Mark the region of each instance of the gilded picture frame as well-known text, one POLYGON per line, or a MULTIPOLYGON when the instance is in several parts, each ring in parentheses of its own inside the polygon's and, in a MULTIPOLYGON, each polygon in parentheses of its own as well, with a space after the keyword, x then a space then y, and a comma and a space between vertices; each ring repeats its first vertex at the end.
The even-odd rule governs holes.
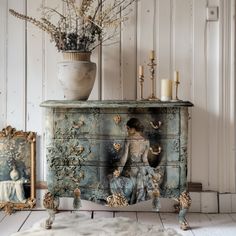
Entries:
POLYGON ((36 132, 31 132, 17 131, 14 127, 8 126, 0 131, 0 209, 4 210, 6 214, 11 214, 14 210, 30 209, 34 207, 36 203, 35 178, 35 169, 36 147, 36 132))

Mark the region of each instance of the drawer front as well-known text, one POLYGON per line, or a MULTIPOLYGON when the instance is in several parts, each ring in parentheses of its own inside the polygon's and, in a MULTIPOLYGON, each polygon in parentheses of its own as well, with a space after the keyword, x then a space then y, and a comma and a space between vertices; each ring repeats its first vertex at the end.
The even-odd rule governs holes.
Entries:
POLYGON ((66 138, 64 139, 73 138, 71 139, 76 138, 87 136, 91 136, 99 133, 99 115, 97 109, 93 110, 93 108, 90 113, 89 110, 83 111, 85 110, 68 109, 70 110, 63 110, 55 111, 53 115, 54 116, 53 123, 53 138, 66 138))
POLYGON ((101 114, 101 118, 102 122, 101 121, 99 133, 109 136, 116 136, 125 137, 127 134, 126 124, 129 119, 133 118, 137 118, 143 124, 144 128, 144 134, 147 136, 159 136, 163 135, 174 136, 179 135, 180 131, 179 113, 179 109, 174 108, 172 109, 163 108, 161 109, 151 109, 153 110, 147 109, 143 110, 137 109, 138 110, 132 109, 131 112, 126 111, 114 112, 113 114, 111 110, 106 113, 101 114))
MULTIPOLYGON (((116 183, 114 186, 114 180, 111 170, 105 168, 94 166, 82 166, 78 167, 74 166, 68 167, 58 166, 52 170, 48 174, 48 190, 57 196, 64 197, 73 197, 74 195, 73 191, 77 188, 80 188, 82 195, 82 199, 106 203, 106 198, 112 194, 112 192, 116 192, 118 191, 116 183)), ((182 189, 186 187, 184 183, 181 186, 181 179, 180 181, 181 172, 181 168, 178 166, 158 166, 159 172, 156 171, 155 173, 160 173, 161 178, 159 180, 160 192, 162 197, 174 197, 178 196, 182 189)), ((121 174, 121 176, 114 179, 118 180, 119 184, 123 189, 127 196, 127 199, 130 199, 135 188, 133 185, 133 181, 131 177, 127 174, 128 172, 124 170, 121 174)), ((139 171, 139 175, 136 175, 136 184, 141 181, 144 188, 144 194, 146 194, 145 198, 148 199, 151 198, 146 190, 153 190, 153 184, 150 172, 146 171, 139 171), (143 175, 140 177, 141 173, 143 175)), ((137 168, 135 167, 131 167, 130 173, 137 173, 137 168)))
MULTIPOLYGON (((54 139, 52 143, 47 146, 47 150, 46 154, 49 168, 56 165, 57 166, 86 165, 112 166, 120 159, 124 152, 125 146, 125 139, 110 139, 54 139)), ((180 141, 177 137, 176 139, 150 139, 150 148, 148 154, 148 160, 150 165, 154 167, 160 165, 177 164, 180 162, 185 162, 185 159, 180 159, 186 157, 186 153, 182 153, 180 156, 180 141)))
POLYGON ((127 134, 126 125, 127 121, 131 118, 136 118, 140 120, 144 127, 144 133, 147 135, 178 135, 180 131, 179 112, 179 108, 154 108, 150 109, 121 109, 117 110, 109 109, 102 110, 96 109, 92 109, 86 110, 82 109, 78 109, 56 110, 53 115, 53 138, 78 138, 82 136, 86 136, 90 137, 94 135, 101 136, 106 136, 125 137, 127 134))

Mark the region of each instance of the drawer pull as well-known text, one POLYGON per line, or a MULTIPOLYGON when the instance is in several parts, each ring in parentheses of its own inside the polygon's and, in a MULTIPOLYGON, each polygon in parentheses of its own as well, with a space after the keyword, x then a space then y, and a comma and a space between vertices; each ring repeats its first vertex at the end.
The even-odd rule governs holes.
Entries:
POLYGON ((119 115, 115 115, 113 118, 113 119, 115 123, 115 124, 119 124, 121 121, 121 116, 119 115))
POLYGON ((119 153, 119 151, 121 148, 121 144, 119 143, 113 143, 113 147, 117 153, 118 151, 119 153))
POLYGON ((84 124, 84 121, 80 121, 76 123, 76 121, 75 123, 74 121, 72 127, 76 129, 77 129, 81 128, 84 124))
POLYGON ((152 127, 152 128, 156 130, 159 129, 162 124, 161 120, 160 122, 159 120, 156 125, 151 121, 150 124, 152 127))
POLYGON ((153 155, 159 155, 160 154, 162 149, 161 149, 160 145, 157 149, 159 150, 156 151, 155 152, 151 146, 149 149, 153 155))

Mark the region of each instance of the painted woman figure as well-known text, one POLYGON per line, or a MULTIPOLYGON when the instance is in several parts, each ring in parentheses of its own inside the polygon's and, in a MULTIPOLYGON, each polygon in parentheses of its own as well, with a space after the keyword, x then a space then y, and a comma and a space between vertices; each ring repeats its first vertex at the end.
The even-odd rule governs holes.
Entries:
POLYGON ((125 146, 123 154, 117 164, 117 167, 113 174, 113 177, 110 182, 110 187, 112 194, 122 194, 127 200, 129 204, 134 204, 141 201, 149 199, 147 191, 148 177, 150 177, 149 173, 153 169, 149 166, 148 159, 148 154, 150 145, 149 141, 143 136, 143 132, 144 128, 141 122, 136 118, 131 118, 127 123, 127 130, 128 136, 125 141, 125 146))

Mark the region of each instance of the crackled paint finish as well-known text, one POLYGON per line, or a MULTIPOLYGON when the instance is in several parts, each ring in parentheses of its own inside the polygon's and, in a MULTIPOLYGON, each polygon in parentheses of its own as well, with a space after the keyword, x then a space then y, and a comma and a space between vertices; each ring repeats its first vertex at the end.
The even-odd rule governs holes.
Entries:
POLYGON ((81 198, 103 204, 106 204, 106 199, 111 193, 109 182, 113 173, 115 164, 118 162, 124 148, 124 143, 127 136, 126 123, 130 118, 138 118, 144 126, 144 136, 150 141, 150 146, 154 152, 160 148, 161 152, 157 155, 150 152, 148 154, 149 165, 154 168, 162 175, 162 179, 160 183, 160 193, 161 197, 177 197, 186 189, 187 163, 187 141, 188 107, 193 105, 188 102, 178 102, 172 103, 168 102, 138 101, 88 101, 84 102, 74 101, 46 101, 40 105, 46 108, 46 152, 48 171, 48 190, 56 197, 73 197, 75 188, 79 188, 81 192, 81 198))

